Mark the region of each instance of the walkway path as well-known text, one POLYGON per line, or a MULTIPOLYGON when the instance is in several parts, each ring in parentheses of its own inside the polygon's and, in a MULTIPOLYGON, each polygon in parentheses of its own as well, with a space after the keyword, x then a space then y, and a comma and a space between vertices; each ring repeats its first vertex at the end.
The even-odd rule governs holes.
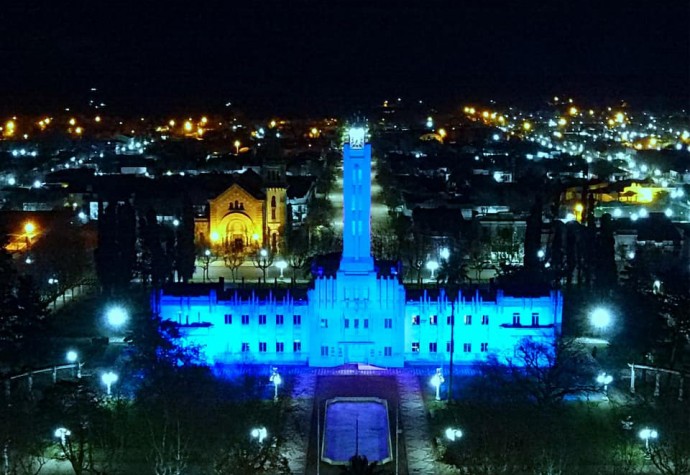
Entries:
POLYGON ((428 429, 428 422, 424 403, 418 377, 408 372, 402 372, 397 375, 397 380, 401 411, 401 420, 403 424, 403 439, 406 446, 408 467, 409 474, 432 475, 437 473, 431 441, 428 429))
POLYGON ((313 371, 297 374, 290 399, 285 430, 285 449, 291 473, 298 474, 304 474, 306 470, 308 445, 313 407, 313 398, 316 387, 316 375, 313 371))

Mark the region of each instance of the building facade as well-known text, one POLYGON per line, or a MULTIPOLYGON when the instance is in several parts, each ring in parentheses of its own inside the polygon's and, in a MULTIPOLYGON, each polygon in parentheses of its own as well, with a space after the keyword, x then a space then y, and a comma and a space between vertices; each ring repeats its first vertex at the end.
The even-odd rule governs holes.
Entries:
POLYGON ((480 294, 448 296, 443 290, 416 292, 406 290, 397 277, 380 275, 376 270, 371 252, 370 216, 371 188, 371 147, 365 140, 365 129, 353 129, 344 150, 343 182, 344 194, 343 251, 337 275, 318 277, 309 290, 263 289, 226 289, 223 283, 199 286, 195 290, 170 288, 153 296, 152 305, 162 318, 178 322, 187 341, 199 345, 209 363, 245 363, 308 364, 312 366, 335 366, 347 363, 364 363, 393 367, 409 364, 442 364, 450 359, 451 351, 456 362, 469 364, 486 359, 491 353, 507 359, 514 355, 516 344, 527 337, 550 344, 561 331, 562 297, 557 291, 541 297, 508 297, 498 290, 490 296, 480 294))

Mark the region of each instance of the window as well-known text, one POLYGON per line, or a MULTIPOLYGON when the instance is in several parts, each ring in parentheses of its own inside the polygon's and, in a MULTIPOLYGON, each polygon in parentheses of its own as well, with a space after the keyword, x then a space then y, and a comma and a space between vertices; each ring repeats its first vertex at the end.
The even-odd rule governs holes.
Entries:
POLYGON ((532 313, 532 326, 539 326, 539 313, 532 313))
POLYGON ((274 195, 271 199, 271 218, 272 220, 276 220, 276 200, 274 195))
POLYGON ((369 321, 368 319, 364 319, 363 322, 363 327, 366 329, 370 328, 369 327, 369 321))
POLYGON ((350 327, 350 320, 346 318, 345 320, 344 318, 344 328, 346 328, 346 329, 350 327))
POLYGON ((437 344, 436 342, 433 342, 429 343, 429 352, 432 353, 436 353, 437 351, 437 344))
POLYGON ((430 326, 431 325, 437 325, 438 320, 437 315, 431 315, 429 319, 430 326))
POLYGON ((320 327, 323 328, 328 328, 328 319, 324 318, 323 317, 320 321, 320 327))
POLYGON ((224 320, 225 324, 232 324, 232 315, 230 314, 225 314, 224 316, 224 320))
POLYGON ((418 342, 413 342, 412 345, 412 352, 417 353, 420 351, 420 343, 418 342))
POLYGON ((267 343, 265 342, 259 342, 259 352, 265 353, 267 350, 267 343))
POLYGON ((328 352, 328 346, 321 346, 321 356, 323 357, 327 357, 329 353, 328 352))
POLYGON ((481 344, 480 351, 483 352, 487 352, 488 350, 488 342, 482 342, 481 344))
POLYGON ((520 324, 520 314, 518 313, 513 313, 512 322, 513 320, 513 325, 515 325, 519 326, 520 324))
POLYGON ((242 345, 242 352, 249 352, 249 343, 243 342, 242 345))
POLYGON ((301 315, 299 315, 295 314, 294 316, 293 314, 293 325, 301 325, 301 315))
POLYGON ((242 325, 248 325, 249 323, 249 315, 242 315, 242 325))
POLYGON ((388 346, 384 347, 384 356, 392 356, 392 347, 388 346))
POLYGON ((301 352, 301 341, 299 340, 295 340, 293 343, 293 352, 297 353, 301 352))
POLYGON ((420 316, 418 315, 416 315, 412 317, 412 325, 419 325, 420 323, 420 316))
POLYGON ((276 325, 283 325, 284 323, 284 315, 280 314, 277 314, 276 317, 276 325))
POLYGON ((453 325, 454 323, 454 316, 447 316, 447 325, 453 325))
POLYGON ((464 343, 463 346, 463 351, 466 353, 470 353, 471 351, 471 343, 464 343))
POLYGON ((487 315, 482 315, 481 325, 488 325, 489 323, 489 316, 487 315))
POLYGON ((355 329, 359 328, 359 319, 354 319, 354 327, 355 329))
MULTIPOLYGON (((454 343, 453 345, 449 340, 446 345, 446 352, 450 353, 451 352, 451 348, 454 347, 454 343)), ((454 348, 453 349, 454 351, 454 348)))
POLYGON ((391 318, 387 318, 385 319, 384 320, 384 327, 388 329, 392 328, 392 320, 391 318))
POLYGON ((284 343, 282 342, 276 342, 276 352, 279 353, 283 353, 284 351, 284 343))
POLYGON ((464 321, 465 325, 471 325, 472 321, 472 315, 465 315, 464 317, 464 321))
POLYGON ((260 314, 259 317, 259 325, 266 325, 266 315, 264 314, 260 314))

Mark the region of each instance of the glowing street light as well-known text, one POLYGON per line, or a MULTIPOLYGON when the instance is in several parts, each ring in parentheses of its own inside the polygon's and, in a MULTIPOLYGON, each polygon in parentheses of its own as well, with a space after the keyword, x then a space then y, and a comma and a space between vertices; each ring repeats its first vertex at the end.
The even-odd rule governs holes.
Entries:
POLYGON ((258 439, 258 443, 259 441, 260 445, 267 436, 267 429, 264 427, 258 427, 260 428, 255 428, 251 430, 250 435, 251 433, 251 437, 258 439))
POLYGON ((610 375, 604 372, 602 372, 597 376, 596 381, 599 384, 604 386, 603 390, 605 395, 607 395, 608 389, 608 385, 613 381, 613 377, 610 375))
POLYGON ((278 374, 278 370, 277 366, 272 368, 272 373, 270 377, 270 383, 271 381, 274 385, 274 401, 278 402, 278 388, 282 383, 282 379, 279 373, 278 374))
POLYGON ((450 252, 449 248, 445 247, 442 247, 439 253, 440 258, 444 260, 448 260, 450 256, 450 252))
POLYGON ((174 219, 173 222, 173 226, 178 227, 180 225, 180 221, 178 219, 174 219))
POLYGON ((430 380, 430 384, 435 387, 436 395, 435 393, 435 398, 437 401, 441 401, 440 394, 440 386, 445 380, 442 373, 441 368, 436 368, 436 373, 432 376, 430 380))
POLYGON ((430 280, 434 280, 434 272, 439 268, 439 264, 437 261, 431 260, 433 261, 428 261, 426 264, 426 268, 431 272, 430 276, 430 280))
POLYGON ((601 331, 609 327, 611 323, 612 319, 611 313, 607 308, 599 307, 594 309, 590 315, 590 322, 597 330, 601 331))
POLYGON ((277 262, 276 262, 275 266, 280 270, 280 274, 279 278, 282 280, 284 277, 284 271, 287 267, 288 266, 287 262, 281 259, 277 262))
POLYGON ((239 150, 241 143, 239 140, 235 140, 234 143, 234 145, 236 149, 236 155, 239 155, 239 150))
POLYGON ((70 363, 74 363, 75 365, 75 370, 76 376, 77 378, 81 378, 81 365, 79 361, 79 356, 77 352, 73 350, 71 350, 66 353, 66 360, 70 363))
POLYGON ((657 439, 658 437, 658 433, 655 429, 645 428, 639 431, 639 437, 645 441, 645 446, 646 450, 649 450, 649 440, 652 439, 657 439))
POLYGON ((537 253, 537 257, 540 259, 544 259, 545 255, 545 251, 543 249, 539 249, 537 253))
POLYGON ((111 371, 104 373, 101 378, 102 382, 106 385, 107 395, 110 396, 111 394, 111 388, 113 383, 117 382, 119 378, 117 374, 111 371))
POLYGON ((54 436, 59 439, 60 439, 60 442, 63 446, 66 445, 66 438, 70 436, 71 435, 71 431, 63 427, 62 427, 55 429, 54 436))
POLYGON ((459 439, 462 438, 463 434, 462 430, 458 429, 451 428, 447 428, 445 432, 445 434, 446 438, 452 442, 454 442, 459 439))
POLYGON ((111 327, 118 328, 125 324, 128 320, 129 316, 127 312, 123 307, 119 306, 113 306, 108 309, 106 313, 106 318, 108 323, 111 327))

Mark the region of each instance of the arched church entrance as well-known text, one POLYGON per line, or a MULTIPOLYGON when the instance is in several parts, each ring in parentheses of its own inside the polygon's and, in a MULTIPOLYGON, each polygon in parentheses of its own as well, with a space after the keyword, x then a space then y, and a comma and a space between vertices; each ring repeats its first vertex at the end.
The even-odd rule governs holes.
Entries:
POLYGON ((251 219, 246 215, 242 213, 232 213, 227 215, 221 220, 220 229, 226 231, 223 237, 223 241, 227 243, 235 249, 241 251, 245 251, 251 244, 252 235, 254 234, 254 225, 251 219))

